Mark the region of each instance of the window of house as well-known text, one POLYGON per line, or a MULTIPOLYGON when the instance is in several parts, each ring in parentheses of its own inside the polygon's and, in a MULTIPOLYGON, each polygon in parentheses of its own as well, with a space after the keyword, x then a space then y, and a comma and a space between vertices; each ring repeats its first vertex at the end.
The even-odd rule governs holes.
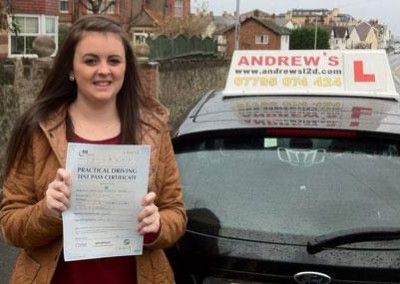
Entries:
POLYGON ((227 48, 227 39, 225 35, 218 35, 217 38, 217 48, 218 52, 225 53, 227 48))
POLYGON ((146 41, 148 34, 144 32, 134 32, 133 37, 133 43, 136 44, 144 44, 146 41))
POLYGON ((183 15, 183 0, 176 0, 175 3, 175 14, 174 12, 175 17, 182 17, 183 15))
POLYGON ((9 33, 9 56, 34 56, 33 47, 33 42, 36 37, 40 35, 47 35, 52 37, 57 47, 58 37, 58 19, 56 16, 38 15, 22 15, 18 14, 14 16, 15 21, 19 28, 19 32, 17 34, 9 33))
POLYGON ((44 22, 44 34, 49 36, 56 42, 58 41, 57 30, 57 24, 56 17, 46 16, 45 15, 44 22))
POLYGON ((68 5, 68 0, 60 0, 60 9, 59 9, 61 13, 67 13, 69 12, 68 5))
POLYGON ((33 41, 39 34, 39 24, 40 16, 15 16, 14 18, 17 25, 19 29, 18 35, 12 34, 10 38, 11 48, 11 54, 33 54, 32 45, 33 41))
POLYGON ((255 39, 255 43, 258 44, 264 44, 264 45, 268 44, 268 35, 264 34, 265 35, 256 35, 255 39))

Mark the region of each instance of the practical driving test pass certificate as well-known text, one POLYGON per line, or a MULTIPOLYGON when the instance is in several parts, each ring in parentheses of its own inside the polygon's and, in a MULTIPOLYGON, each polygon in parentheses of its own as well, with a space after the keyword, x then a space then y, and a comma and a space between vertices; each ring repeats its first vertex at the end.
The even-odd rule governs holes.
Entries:
POLYGON ((63 225, 63 245, 65 261, 132 255, 142 254, 143 244, 143 236, 136 232, 137 220, 143 198, 147 192, 149 173, 150 145, 103 145, 76 143, 68 143, 66 168, 71 175, 71 191, 70 208, 62 213, 63 225))

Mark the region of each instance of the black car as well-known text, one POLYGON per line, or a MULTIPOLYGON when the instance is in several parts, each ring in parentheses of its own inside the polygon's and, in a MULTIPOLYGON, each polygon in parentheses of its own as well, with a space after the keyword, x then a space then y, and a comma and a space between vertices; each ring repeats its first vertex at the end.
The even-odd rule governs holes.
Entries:
POLYGON ((184 197, 189 219, 186 234, 168 254, 176 274, 177 283, 400 283, 400 106, 398 101, 388 99, 342 96, 271 95, 227 96, 220 91, 211 91, 191 111, 175 133, 173 143, 181 175, 184 197))

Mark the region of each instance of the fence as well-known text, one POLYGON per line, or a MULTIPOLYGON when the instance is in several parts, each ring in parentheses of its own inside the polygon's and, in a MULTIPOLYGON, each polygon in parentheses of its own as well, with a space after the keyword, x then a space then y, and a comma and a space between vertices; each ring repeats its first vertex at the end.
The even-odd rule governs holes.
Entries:
POLYGON ((164 35, 161 35, 153 39, 150 38, 146 41, 150 48, 150 54, 149 56, 150 60, 163 60, 176 58, 191 57, 215 57, 218 55, 217 48, 217 42, 211 38, 207 37, 203 39, 197 36, 189 37, 185 35, 179 35, 173 38, 170 38, 164 35))

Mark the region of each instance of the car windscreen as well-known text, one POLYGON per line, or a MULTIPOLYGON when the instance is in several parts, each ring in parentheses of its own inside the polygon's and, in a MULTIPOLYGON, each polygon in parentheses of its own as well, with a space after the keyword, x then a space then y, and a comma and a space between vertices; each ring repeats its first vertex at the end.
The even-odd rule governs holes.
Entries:
POLYGON ((400 227, 400 138, 358 137, 343 138, 287 136, 272 136, 238 132, 230 135, 198 135, 175 144, 176 157, 181 173, 181 179, 186 207, 193 226, 205 233, 212 233, 227 237, 251 239, 259 241, 284 240, 291 242, 341 230, 368 227, 400 227))

